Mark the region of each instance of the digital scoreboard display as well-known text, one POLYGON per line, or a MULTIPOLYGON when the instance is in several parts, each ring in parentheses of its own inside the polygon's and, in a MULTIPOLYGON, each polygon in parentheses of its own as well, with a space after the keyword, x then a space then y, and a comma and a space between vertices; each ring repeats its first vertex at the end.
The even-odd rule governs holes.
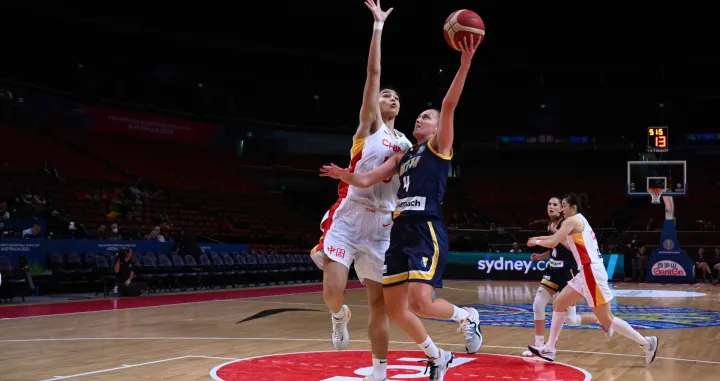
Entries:
POLYGON ((668 127, 648 127, 648 139, 647 148, 649 152, 669 152, 669 144, 668 127))

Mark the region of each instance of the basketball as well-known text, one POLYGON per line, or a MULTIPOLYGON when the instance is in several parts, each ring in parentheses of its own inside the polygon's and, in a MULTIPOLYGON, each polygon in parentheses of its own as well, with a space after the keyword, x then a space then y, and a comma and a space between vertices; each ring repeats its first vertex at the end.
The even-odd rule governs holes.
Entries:
POLYGON ((485 32, 485 24, 478 14, 470 10, 463 9, 453 12, 446 20, 444 26, 444 37, 447 42, 454 50, 461 51, 461 45, 463 38, 467 38, 468 43, 470 43, 470 37, 473 36, 473 41, 484 40, 485 32))

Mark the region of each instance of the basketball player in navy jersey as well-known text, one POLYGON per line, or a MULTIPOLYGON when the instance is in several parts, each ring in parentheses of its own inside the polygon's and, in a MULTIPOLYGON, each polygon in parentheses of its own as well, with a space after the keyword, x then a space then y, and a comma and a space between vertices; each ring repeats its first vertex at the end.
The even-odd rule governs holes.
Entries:
POLYGON ((406 152, 398 154, 372 171, 361 173, 352 173, 333 164, 323 167, 321 175, 336 178, 358 187, 368 187, 397 173, 400 178, 400 187, 397 194, 398 199, 391 232, 390 245, 385 255, 385 270, 383 278, 385 309, 390 319, 406 333, 427 355, 430 380, 442 380, 454 357, 450 352, 438 349, 429 336, 419 317, 454 320, 460 324, 458 330, 463 333, 467 353, 475 353, 481 347, 483 338, 479 325, 478 312, 472 308, 460 308, 443 299, 432 297, 433 289, 442 287, 442 277, 448 253, 448 234, 443 221, 442 204, 448 176, 451 169, 452 147, 454 136, 454 111, 460 98, 473 56, 480 42, 472 38, 462 43, 461 65, 443 101, 441 112, 432 109, 422 112, 416 120, 414 135, 418 143, 406 152))

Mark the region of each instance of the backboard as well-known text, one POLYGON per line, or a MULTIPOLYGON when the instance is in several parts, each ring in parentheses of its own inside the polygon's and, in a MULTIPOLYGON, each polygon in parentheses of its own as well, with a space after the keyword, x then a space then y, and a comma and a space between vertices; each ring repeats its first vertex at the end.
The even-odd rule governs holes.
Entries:
POLYGON ((685 196, 687 193, 687 186, 686 161, 629 161, 627 164, 627 183, 626 187, 628 196, 645 196, 649 197, 648 188, 663 188, 667 190, 662 196, 685 196))

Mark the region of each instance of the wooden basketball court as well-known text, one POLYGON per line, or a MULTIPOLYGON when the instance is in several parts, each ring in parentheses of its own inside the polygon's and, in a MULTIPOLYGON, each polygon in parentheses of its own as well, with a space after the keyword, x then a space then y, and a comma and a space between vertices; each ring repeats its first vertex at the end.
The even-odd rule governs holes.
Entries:
MULTIPOLYGON (((41 306, 0 307, 0 316, 11 317, 0 321, 0 380, 214 380, 362 380, 363 368, 371 365, 367 335, 367 312, 364 289, 355 284, 347 293, 346 302, 352 310, 350 351, 334 352, 329 342, 331 325, 317 284, 253 290, 236 290, 89 302, 75 302, 41 306), (303 354, 269 357, 264 356, 299 352, 303 354), (303 311, 281 311, 277 309, 307 309, 303 311), (237 323, 256 314, 256 319, 237 323)), ((720 373, 720 288, 708 285, 688 286, 622 284, 614 286, 617 297, 617 314, 634 324, 656 329, 641 329, 642 334, 659 336, 660 348, 656 362, 646 368, 641 351, 635 343, 617 334, 609 342, 597 327, 562 330, 556 364, 517 358, 533 339, 532 322, 532 301, 538 283, 512 282, 472 282, 448 281, 437 294, 458 304, 477 305, 483 319, 484 344, 478 355, 466 355, 455 323, 425 320, 434 341, 456 353, 456 366, 446 375, 446 380, 643 380, 648 381, 717 380, 720 373)), ((428 379, 422 372, 425 364, 417 363, 423 356, 399 329, 392 326, 389 376, 393 379, 428 379)))

